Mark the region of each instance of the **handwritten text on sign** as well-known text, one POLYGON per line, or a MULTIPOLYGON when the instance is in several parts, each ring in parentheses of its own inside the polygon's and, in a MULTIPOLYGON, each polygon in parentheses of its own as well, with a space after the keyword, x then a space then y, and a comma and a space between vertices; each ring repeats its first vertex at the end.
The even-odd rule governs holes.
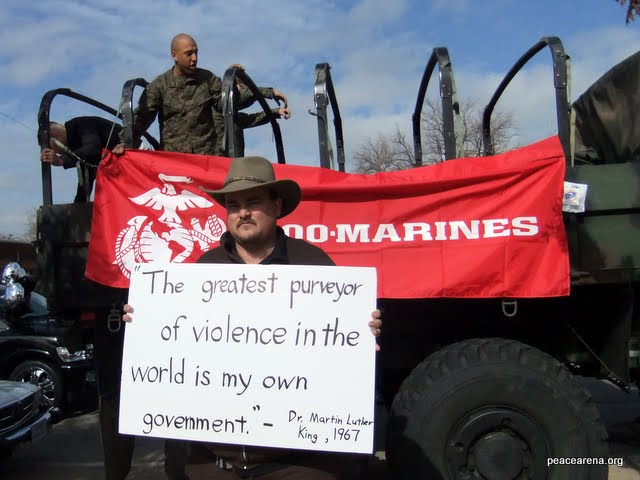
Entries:
POLYGON ((376 302, 376 271, 372 268, 267 265, 143 264, 132 274, 129 301, 134 308, 133 321, 126 326, 120 411, 120 433, 224 443, 334 451, 369 453, 373 450, 373 419, 375 340, 367 325, 376 302))

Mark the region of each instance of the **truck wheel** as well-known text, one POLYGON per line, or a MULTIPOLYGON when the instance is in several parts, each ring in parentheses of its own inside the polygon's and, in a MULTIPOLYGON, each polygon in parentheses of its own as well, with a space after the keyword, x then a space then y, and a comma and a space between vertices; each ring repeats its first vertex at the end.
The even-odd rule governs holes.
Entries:
POLYGON ((606 433, 598 412, 589 395, 562 364, 540 350, 515 341, 503 339, 470 339, 448 346, 428 357, 405 379, 392 404, 387 447, 387 459, 396 479, 488 480, 545 479, 554 480, 606 480, 608 475, 606 433), (548 466, 548 462, 564 463, 565 459, 594 459, 605 465, 577 464, 548 466))
POLYGON ((33 360, 29 360, 18 365, 9 375, 9 379, 33 384, 39 386, 43 394, 44 400, 48 406, 62 408, 64 403, 62 379, 59 373, 52 367, 48 364, 40 361, 33 360))

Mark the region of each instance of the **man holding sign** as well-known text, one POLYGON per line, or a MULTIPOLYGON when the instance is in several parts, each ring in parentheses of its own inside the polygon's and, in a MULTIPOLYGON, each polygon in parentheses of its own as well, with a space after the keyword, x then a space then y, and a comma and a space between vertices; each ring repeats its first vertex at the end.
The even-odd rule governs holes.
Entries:
MULTIPOLYGON (((227 230, 220 239, 220 246, 206 253, 199 259, 198 263, 331 266, 335 265, 331 258, 319 248, 304 241, 286 236, 283 230, 276 225, 277 220, 292 212, 300 202, 301 192, 299 185, 292 180, 276 180, 272 164, 267 159, 260 157, 242 157, 233 159, 223 188, 215 191, 203 189, 227 209, 227 230)), ((262 480, 291 479, 318 480, 353 479, 358 478, 358 470, 363 465, 362 457, 326 452, 308 452, 286 448, 275 448, 225 444, 201 444, 206 452, 226 461, 219 463, 221 467, 211 463, 188 466, 188 474, 193 480, 203 474, 207 478, 224 478, 228 479, 257 478, 262 480)), ((324 285, 339 295, 355 294, 356 288, 328 281, 324 285)), ((380 311, 374 310, 368 325, 374 336, 379 336, 381 327, 380 311)), ((202 292, 211 294, 230 284, 204 282, 202 292)), ((353 421, 350 417, 344 419, 314 416, 315 421, 319 423, 353 421)), ((300 282, 290 281, 290 294, 292 307, 295 293, 304 289, 300 282)), ((132 321, 133 308, 126 304, 123 321, 132 321)), ((264 288, 273 290, 275 280, 273 276, 264 278, 264 288)), ((249 288, 247 281, 240 281, 244 276, 234 283, 234 288, 249 288)), ((338 325, 336 317, 336 325, 326 329, 326 337, 331 332, 337 336, 338 325)), ((261 284, 254 281, 252 288, 259 290, 261 284)), ((372 419, 357 419, 361 423, 371 423, 372 419)), ((344 434, 344 428, 333 429, 340 435, 344 434)), ((349 337, 340 334, 347 343, 351 341, 349 337)), ((276 335, 269 341, 278 342, 276 335)))

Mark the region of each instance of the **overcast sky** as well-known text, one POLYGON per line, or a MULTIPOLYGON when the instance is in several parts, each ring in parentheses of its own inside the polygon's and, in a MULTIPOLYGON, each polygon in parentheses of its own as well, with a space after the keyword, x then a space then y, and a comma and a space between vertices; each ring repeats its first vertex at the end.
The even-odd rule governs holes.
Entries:
MULTIPOLYGON (((229 63, 242 63, 258 86, 275 86, 287 95, 294 117, 281 123, 287 163, 313 165, 318 164, 317 129, 314 118, 306 112, 313 107, 314 68, 317 63, 329 62, 343 121, 348 170, 350 155, 366 138, 393 131, 396 122, 407 134, 422 72, 434 46, 447 46, 453 65, 459 98, 485 104, 503 76, 519 56, 543 36, 559 36, 572 60, 572 99, 616 63, 635 52, 640 46, 640 21, 625 25, 625 10, 614 0, 537 1, 501 0, 362 0, 358 1, 280 0, 191 1, 187 0, 47 0, 4 0, 0 15, 2 49, 0 53, 0 156, 3 166, 0 177, 3 199, 0 234, 24 234, 28 214, 42 202, 39 156, 36 138, 38 106, 45 91, 66 87, 117 108, 124 81, 138 76, 150 80, 171 66, 169 43, 174 34, 184 32, 196 37, 200 51, 199 65, 222 76, 229 63)), ((550 55, 546 50, 536 57, 509 88, 498 108, 512 112, 522 145, 556 133, 550 55)), ((275 149, 268 126, 247 131, 248 153, 257 153, 275 159, 275 149)), ((55 168, 54 202, 70 202, 75 194, 76 171, 55 168)), ((73 116, 101 113, 60 96, 54 102, 50 118, 63 122, 73 116)), ((435 80, 429 90, 435 94, 435 80)))

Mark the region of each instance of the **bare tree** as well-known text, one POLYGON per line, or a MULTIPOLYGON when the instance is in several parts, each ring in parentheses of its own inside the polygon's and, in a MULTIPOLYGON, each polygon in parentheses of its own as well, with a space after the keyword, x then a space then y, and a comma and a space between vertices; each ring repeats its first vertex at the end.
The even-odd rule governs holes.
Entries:
MULTIPOLYGON (((443 118, 441 109, 435 101, 427 97, 424 103, 421 118, 423 164, 432 164, 439 163, 445 159, 445 145, 444 141, 445 135, 443 118)), ((468 116, 468 107, 463 107, 460 117, 464 119, 468 116)), ((460 151, 457 156, 464 156, 460 151)), ((458 131, 455 136, 459 136, 458 131)))
MULTIPOLYGON (((636 16, 640 16, 640 0, 629 0, 629 4, 627 6, 626 19, 626 23, 628 24, 635 19, 636 16)), ((622 6, 626 5, 627 0, 615 0, 622 6)))
MULTIPOLYGON (((474 100, 468 100, 460 105, 456 129, 457 157, 475 157, 483 155, 484 148, 483 143, 482 121, 483 111, 474 100)), ((426 97, 422 116, 423 164, 432 164, 441 162, 445 158, 444 141, 444 129, 441 111, 439 103, 426 97)), ((500 153, 515 148, 517 135, 513 118, 510 112, 494 111, 491 120, 491 138, 495 153, 500 153)))
POLYGON ((376 139, 368 138, 358 149, 353 156, 355 163, 354 171, 357 173, 371 173, 400 170, 414 166, 415 160, 412 146, 406 139, 406 135, 400 130, 399 125, 396 124, 394 133, 390 135, 379 133, 376 139))
POLYGON ((36 240, 37 230, 36 222, 37 222, 37 208, 32 208, 27 213, 24 225, 25 229, 23 233, 19 234, 13 233, 0 233, 0 241, 9 242, 32 242, 36 240))
POLYGON ((24 239, 28 241, 32 241, 36 240, 37 232, 37 209, 32 207, 27 214, 27 217, 25 222, 25 226, 26 230, 25 229, 24 239))
MULTIPOLYGON (((407 141, 406 135, 396 123, 394 134, 379 134, 375 140, 368 138, 353 155, 356 164, 354 170, 358 173, 370 173, 400 170, 415 166, 415 157, 413 144, 407 141)), ((483 155, 482 109, 478 108, 474 101, 468 101, 460 106, 456 128, 457 157, 475 157, 483 155)), ((445 159, 444 128, 441 110, 438 102, 426 98, 421 119, 422 124, 423 154, 422 163, 426 165, 440 163, 445 159)), ((491 122, 491 135, 494 151, 500 153, 515 148, 517 135, 513 118, 510 113, 494 111, 491 122)))

